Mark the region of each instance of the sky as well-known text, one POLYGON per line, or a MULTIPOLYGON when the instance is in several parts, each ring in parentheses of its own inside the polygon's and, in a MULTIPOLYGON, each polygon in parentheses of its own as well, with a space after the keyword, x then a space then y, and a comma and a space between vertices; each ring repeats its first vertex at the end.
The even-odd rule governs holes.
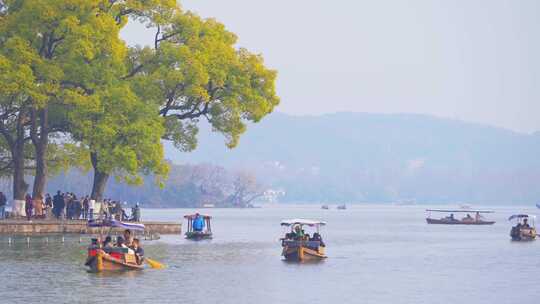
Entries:
MULTIPOLYGON (((238 45, 263 55, 267 66, 278 71, 277 91, 282 100, 276 111, 298 115, 314 115, 345 111, 383 113, 420 113, 498 126, 526 133, 540 131, 540 0, 440 0, 373 0, 369 1, 359 0, 185 0, 180 2, 184 9, 193 11, 204 17, 214 17, 239 36, 238 45)), ((149 44, 153 36, 144 34, 144 27, 132 25, 122 33, 129 43, 149 44)))

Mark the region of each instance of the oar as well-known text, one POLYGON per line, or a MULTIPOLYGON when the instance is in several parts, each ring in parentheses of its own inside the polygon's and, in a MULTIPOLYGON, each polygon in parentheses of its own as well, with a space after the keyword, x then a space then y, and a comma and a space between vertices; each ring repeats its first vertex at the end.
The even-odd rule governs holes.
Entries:
POLYGON ((144 260, 151 268, 156 269, 164 269, 165 267, 166 266, 157 261, 147 258, 144 259, 144 260))

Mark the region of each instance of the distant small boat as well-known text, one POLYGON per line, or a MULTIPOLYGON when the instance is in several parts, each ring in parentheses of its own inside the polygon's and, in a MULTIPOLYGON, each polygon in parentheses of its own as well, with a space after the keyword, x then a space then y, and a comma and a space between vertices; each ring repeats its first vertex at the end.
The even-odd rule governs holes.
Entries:
POLYGON ((408 199, 400 199, 395 202, 394 205, 399 206, 408 206, 415 205, 417 204, 416 199, 410 198, 408 199))
POLYGON ((188 215, 183 216, 188 220, 188 226, 187 231, 184 236, 188 239, 194 240, 196 241, 206 239, 212 239, 213 236, 211 228, 210 219, 211 221, 211 216, 205 215, 194 214, 188 215), (201 230, 195 230, 193 226, 195 219, 199 216, 203 218, 204 224, 201 230), (203 228, 206 226, 206 229, 203 228))
POLYGON ((469 210, 471 209, 471 205, 467 204, 461 204, 459 205, 460 209, 465 210, 469 210))
POLYGON ((342 205, 338 205, 337 208, 339 210, 346 210, 347 208, 348 207, 344 204, 342 205))
POLYGON ((493 225, 496 221, 487 221, 482 218, 480 214, 489 213, 493 213, 493 211, 467 210, 469 211, 459 210, 446 210, 432 209, 428 209, 425 211, 429 213, 428 217, 426 218, 426 222, 429 224, 457 225, 493 225), (450 213, 450 215, 442 218, 437 219, 431 218, 431 212, 442 213, 450 213), (467 216, 461 219, 454 218, 454 213, 467 213, 467 216), (476 216, 474 218, 469 215, 469 213, 476 213, 476 216))
POLYGON ((321 209, 328 210, 329 208, 329 206, 327 205, 323 205, 322 204, 321 209))

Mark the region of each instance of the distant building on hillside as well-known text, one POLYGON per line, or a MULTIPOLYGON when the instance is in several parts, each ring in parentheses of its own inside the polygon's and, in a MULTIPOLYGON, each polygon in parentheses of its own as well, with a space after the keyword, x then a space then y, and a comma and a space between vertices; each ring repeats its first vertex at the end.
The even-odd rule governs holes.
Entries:
POLYGON ((270 203, 277 203, 279 200, 279 198, 284 196, 286 192, 282 189, 269 189, 265 191, 261 199, 263 201, 270 203))

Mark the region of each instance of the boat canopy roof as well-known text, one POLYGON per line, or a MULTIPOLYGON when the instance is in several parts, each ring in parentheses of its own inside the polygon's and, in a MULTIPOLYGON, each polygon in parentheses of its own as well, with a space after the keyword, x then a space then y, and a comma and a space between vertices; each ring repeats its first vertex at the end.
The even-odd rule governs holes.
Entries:
POLYGON ((205 219, 211 219, 212 217, 208 215, 198 214, 193 214, 189 215, 185 215, 184 218, 191 220, 195 219, 197 216, 198 215, 202 216, 204 220, 205 219))
POLYGON ((494 213, 494 211, 486 210, 453 210, 435 209, 426 209, 427 212, 435 212, 454 213, 494 213))
POLYGON ((130 223, 123 222, 112 219, 110 219, 105 220, 89 220, 87 224, 89 228, 90 227, 107 227, 118 228, 134 230, 144 230, 145 228, 144 224, 130 223))
POLYGON ((516 214, 511 216, 507 219, 510 221, 514 219, 531 218, 535 219, 536 217, 535 215, 523 214, 516 214))
POLYGON ((322 221, 313 220, 305 219, 289 219, 285 220, 282 220, 281 222, 281 226, 290 226, 299 224, 300 225, 317 226, 322 226, 326 225, 326 222, 322 221))

